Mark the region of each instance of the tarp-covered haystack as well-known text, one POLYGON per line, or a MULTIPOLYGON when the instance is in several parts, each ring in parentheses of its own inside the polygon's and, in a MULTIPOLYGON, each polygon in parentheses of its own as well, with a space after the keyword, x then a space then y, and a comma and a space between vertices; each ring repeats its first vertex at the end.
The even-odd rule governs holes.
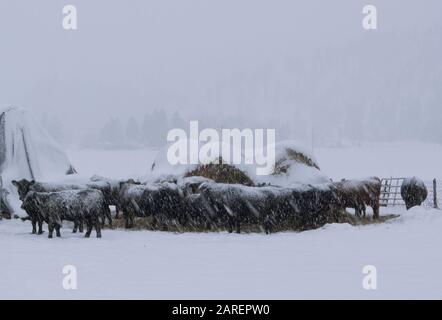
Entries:
POLYGON ((57 179, 62 176, 77 173, 63 150, 47 132, 39 124, 28 111, 20 108, 11 107, 0 112, 0 172, 2 184, 2 193, 3 205, 8 205, 17 215, 21 212, 15 188, 11 184, 12 180, 26 179, 31 180, 44 180, 57 179))

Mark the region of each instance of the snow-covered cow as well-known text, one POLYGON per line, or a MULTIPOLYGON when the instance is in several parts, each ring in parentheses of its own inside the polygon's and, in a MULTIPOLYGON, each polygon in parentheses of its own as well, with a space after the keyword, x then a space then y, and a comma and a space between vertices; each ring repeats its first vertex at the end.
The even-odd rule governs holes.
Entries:
POLYGON ((300 185, 295 187, 285 188, 272 186, 256 187, 250 187, 237 185, 206 183, 200 186, 201 197, 205 200, 204 204, 205 208, 210 208, 208 216, 212 224, 216 224, 220 227, 227 227, 230 233, 234 230, 240 234, 242 224, 252 224, 261 226, 267 234, 278 228, 300 230, 315 228, 328 222, 337 211, 337 200, 334 186, 330 184, 319 186, 300 185))
POLYGON ((109 208, 101 191, 97 190, 88 189, 86 190, 70 190, 55 192, 38 192, 30 191, 25 197, 23 201, 22 208, 27 212, 30 217, 47 223, 49 228, 49 238, 53 238, 53 232, 55 229, 57 237, 61 237, 60 230, 62 226, 62 221, 65 220, 74 222, 74 232, 85 223, 87 227, 86 237, 90 237, 93 228, 95 228, 97 233, 97 237, 101 238, 101 230, 102 220, 108 214, 109 208))
MULTIPOLYGON (((23 201, 28 193, 32 191, 42 193, 53 192, 57 192, 71 190, 76 190, 93 189, 101 191, 103 195, 107 205, 114 205, 118 202, 115 199, 115 192, 112 185, 106 181, 92 181, 85 183, 77 183, 79 184, 71 183, 53 183, 30 181, 23 179, 18 181, 14 180, 12 182, 13 185, 17 187, 18 192, 20 201, 23 201)), ((109 221, 109 226, 112 226, 112 218, 109 210, 109 214, 103 219, 103 225, 106 219, 109 221)), ((31 221, 34 223, 30 215, 31 221)))
POLYGON ((354 208, 356 211, 356 215, 361 216, 361 215, 366 216, 366 206, 372 207, 373 211, 373 216, 375 219, 379 218, 381 185, 381 180, 377 176, 362 180, 343 180, 334 184, 336 188, 340 204, 343 209, 348 208, 354 208))
POLYGON ((120 204, 125 220, 126 229, 134 226, 134 217, 153 217, 154 221, 166 225, 169 223, 177 223, 182 220, 183 209, 182 202, 182 193, 176 184, 167 182, 148 184, 140 184, 129 181, 127 182, 122 182, 120 188, 120 204))
POLYGON ((96 175, 94 175, 87 184, 89 188, 98 189, 102 191, 107 201, 110 206, 115 206, 116 210, 116 218, 118 218, 121 209, 120 200, 120 186, 123 181, 119 180, 111 179, 96 175))
POLYGON ((411 208, 416 206, 420 206, 426 199, 428 195, 428 191, 424 181, 416 177, 412 177, 414 178, 409 178, 405 179, 401 187, 401 195, 406 205, 407 211, 411 208))

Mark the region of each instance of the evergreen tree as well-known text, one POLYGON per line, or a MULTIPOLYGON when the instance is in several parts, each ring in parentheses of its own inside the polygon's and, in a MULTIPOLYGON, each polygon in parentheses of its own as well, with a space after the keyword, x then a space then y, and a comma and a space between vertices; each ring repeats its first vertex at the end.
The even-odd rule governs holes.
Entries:
POLYGON ((108 120, 101 131, 100 136, 99 142, 109 147, 113 148, 122 146, 124 142, 124 131, 120 119, 116 118, 112 118, 108 120))
POLYGON ((126 142, 129 144, 135 145, 139 144, 140 140, 140 129, 137 122, 134 117, 132 117, 128 120, 126 128, 126 142))

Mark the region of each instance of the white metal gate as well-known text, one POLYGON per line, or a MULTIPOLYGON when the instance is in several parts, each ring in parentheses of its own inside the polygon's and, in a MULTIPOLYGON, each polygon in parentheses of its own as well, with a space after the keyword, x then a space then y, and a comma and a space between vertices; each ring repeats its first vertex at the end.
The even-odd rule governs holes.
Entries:
POLYGON ((381 189, 380 202, 380 206, 386 207, 397 206, 405 206, 405 203, 401 195, 401 188, 403 181, 404 183, 405 178, 396 178, 390 177, 392 178, 385 178, 381 180, 381 189))

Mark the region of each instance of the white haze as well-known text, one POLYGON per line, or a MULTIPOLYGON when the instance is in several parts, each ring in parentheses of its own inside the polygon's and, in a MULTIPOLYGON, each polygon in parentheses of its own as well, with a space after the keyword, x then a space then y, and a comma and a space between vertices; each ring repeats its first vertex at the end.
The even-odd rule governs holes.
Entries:
POLYGON ((144 115, 158 108, 171 115, 177 110, 186 119, 205 120, 208 125, 228 127, 263 127, 280 129, 281 136, 327 144, 339 144, 345 141, 392 140, 417 140, 442 141, 442 21, 442 2, 438 0, 375 0, 371 1, 347 0, 324 1, 310 0, 132 0, 70 0, 78 9, 79 31, 62 30, 62 1, 1 0, 0 5, 0 105, 16 105, 30 109, 45 119, 49 115, 59 120, 59 126, 76 141, 89 134, 97 134, 112 116, 125 122, 133 116, 140 124, 144 115), (379 30, 369 32, 362 29, 362 7, 367 4, 377 5, 379 30))

